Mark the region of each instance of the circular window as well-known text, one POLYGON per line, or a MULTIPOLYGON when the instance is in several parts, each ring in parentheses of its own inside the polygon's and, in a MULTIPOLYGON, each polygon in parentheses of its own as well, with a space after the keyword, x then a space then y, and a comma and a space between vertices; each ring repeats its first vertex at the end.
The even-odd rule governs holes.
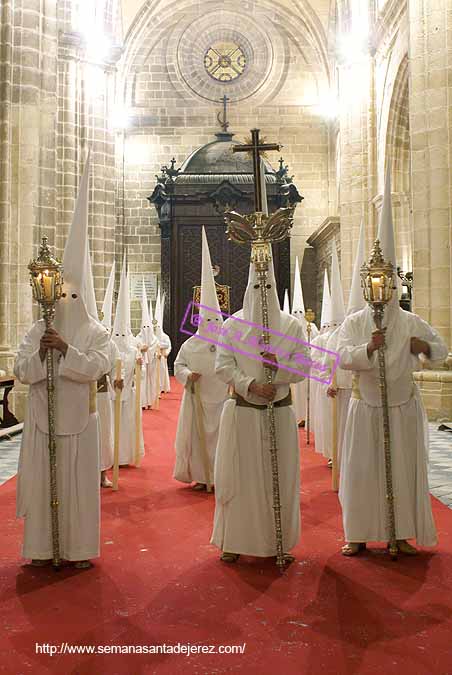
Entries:
POLYGON ((211 77, 220 82, 230 82, 238 78, 244 72, 246 65, 246 57, 240 46, 234 42, 230 41, 220 41, 211 45, 205 54, 204 59, 204 65, 207 72, 211 77))

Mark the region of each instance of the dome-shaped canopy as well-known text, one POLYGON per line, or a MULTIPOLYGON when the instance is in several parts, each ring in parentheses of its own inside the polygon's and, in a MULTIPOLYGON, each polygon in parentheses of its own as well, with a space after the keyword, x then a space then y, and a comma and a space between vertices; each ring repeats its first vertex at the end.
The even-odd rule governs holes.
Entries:
MULTIPOLYGON (((176 182, 185 182, 182 176, 198 176, 213 175, 225 177, 230 176, 242 177, 241 182, 249 182, 242 179, 246 175, 252 182, 253 170, 253 164, 251 155, 245 152, 239 153, 234 153, 232 149, 234 145, 241 144, 233 140, 233 134, 224 132, 216 134, 217 140, 207 144, 196 150, 188 157, 181 167, 179 176, 176 178, 176 182)), ((272 175, 267 177, 266 182, 274 182, 274 171, 269 163, 265 159, 266 174, 272 175)))

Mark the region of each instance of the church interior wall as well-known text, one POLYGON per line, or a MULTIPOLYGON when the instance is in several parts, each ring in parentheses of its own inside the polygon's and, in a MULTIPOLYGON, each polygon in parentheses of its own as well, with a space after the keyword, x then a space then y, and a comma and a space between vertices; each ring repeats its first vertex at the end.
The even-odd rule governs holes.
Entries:
MULTIPOLYGON (((447 39, 450 29, 450 1, 391 0, 381 3, 346 0, 293 3, 252 0, 248 3, 184 0, 175 2, 116 0, 88 3, 72 0, 44 3, 34 0, 2 0, 0 19, 0 366, 10 372, 18 343, 34 317, 26 267, 44 233, 61 255, 87 150, 91 146, 93 165, 90 235, 97 297, 100 303, 114 256, 118 262, 127 248, 131 273, 160 271, 160 234, 155 210, 147 200, 162 166, 174 157, 178 167, 192 151, 214 139, 223 93, 229 95, 229 123, 237 141, 244 141, 251 127, 259 126, 266 139, 283 143, 282 154, 305 201, 298 206, 292 238, 292 268, 297 254, 301 258, 308 238, 329 220, 340 223, 341 273, 347 299, 361 219, 365 221, 368 250, 375 236, 386 167, 391 167, 398 257, 403 270, 414 272, 414 310, 437 327, 449 344, 452 332, 451 291, 451 160, 447 39), (223 35, 232 40, 242 39, 250 68, 227 87, 206 74, 201 54, 223 35), (341 53, 341 37, 366 15, 376 24, 366 48, 355 55, 341 53), (108 36, 109 51, 102 54, 102 39, 90 40, 108 36)), ((441 370, 439 380, 427 383, 437 398, 430 398, 429 412, 452 410, 452 390, 441 370)), ((319 268, 326 264, 331 240, 327 238, 314 262, 310 248, 309 270, 316 269, 315 278, 303 282, 319 309, 319 268)), ((138 302, 133 303, 134 329, 139 319, 138 302)), ((278 155, 270 155, 269 159, 276 168, 278 155)))
MULTIPOLYGON (((155 174, 174 157, 177 168, 197 148, 214 140, 219 127, 216 118, 221 109, 220 94, 225 93, 231 100, 229 108, 229 127, 238 142, 246 140, 250 128, 258 126, 269 141, 277 140, 284 146, 281 154, 306 200, 297 209, 292 239, 292 266, 296 255, 302 256, 307 238, 329 214, 329 172, 328 125, 317 106, 325 75, 312 45, 298 37, 292 27, 285 23, 262 34, 262 27, 278 18, 274 9, 269 13, 264 3, 252 3, 245 13, 240 3, 228 3, 225 10, 215 3, 177 3, 177 9, 184 16, 177 22, 166 20, 163 11, 152 25, 148 16, 143 15, 139 46, 128 45, 126 52, 132 59, 123 63, 124 97, 131 112, 132 125, 125 131, 125 230, 117 229, 117 249, 124 242, 128 250, 132 271, 160 271, 159 232, 156 211, 145 201, 155 185, 155 174), (248 96, 246 81, 231 88, 219 86, 203 72, 202 63, 192 64, 186 43, 197 31, 197 38, 205 47, 218 37, 213 18, 227 26, 225 35, 232 39, 239 34, 245 42, 265 45, 252 56, 261 62, 265 76, 253 83, 252 95, 248 96)), ((267 157, 277 169, 279 154, 267 157)), ((133 321, 140 317, 137 303, 133 321)), ((121 142, 117 150, 122 154, 121 142)))

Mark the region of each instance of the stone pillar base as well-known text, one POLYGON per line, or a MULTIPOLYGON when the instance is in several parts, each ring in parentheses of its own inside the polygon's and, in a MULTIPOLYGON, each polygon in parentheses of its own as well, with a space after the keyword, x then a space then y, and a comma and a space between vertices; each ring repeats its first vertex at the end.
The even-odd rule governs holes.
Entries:
MULTIPOLYGON (((17 381, 9 396, 8 400, 10 409, 19 421, 23 421, 28 399, 28 386, 22 385, 17 381)), ((16 355, 15 353, 0 347, 0 370, 5 370, 7 375, 11 375, 13 372, 14 363, 16 355)))
POLYGON ((452 371, 448 370, 426 370, 415 373, 415 380, 419 386, 428 417, 430 421, 447 422, 452 422, 452 371))

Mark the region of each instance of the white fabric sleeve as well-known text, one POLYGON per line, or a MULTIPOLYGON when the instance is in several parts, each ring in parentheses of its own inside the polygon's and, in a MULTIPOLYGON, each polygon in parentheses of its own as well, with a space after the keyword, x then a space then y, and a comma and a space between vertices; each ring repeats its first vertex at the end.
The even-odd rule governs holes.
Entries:
POLYGON ((187 383, 188 378, 191 376, 192 372, 189 367, 186 359, 184 345, 182 345, 174 363, 174 374, 177 380, 185 387, 187 383))
POLYGON ((416 325, 416 337, 425 341, 429 344, 430 350, 430 356, 427 360, 430 362, 440 362, 446 360, 448 353, 448 349, 446 344, 437 331, 432 327, 428 323, 418 316, 415 317, 416 325))
POLYGON ((94 345, 90 347, 86 353, 81 351, 69 344, 65 357, 60 360, 59 372, 59 376, 81 383, 87 383, 98 380, 102 376, 110 371, 109 348, 109 337, 107 333, 97 335, 94 345))
MULTIPOLYGON (((279 368, 274 378, 273 383, 276 385, 289 384, 301 382, 309 375, 306 372, 309 368, 304 367, 300 364, 305 363, 301 360, 298 366, 296 356, 301 356, 302 358, 309 359, 309 354, 308 347, 302 344, 294 342, 289 357, 283 359, 292 369, 291 371, 285 369, 279 368)), ((299 329, 293 337, 305 341, 304 332, 300 323, 299 329)))
POLYGON ((35 324, 29 332, 24 337, 19 347, 14 366, 14 374, 21 383, 31 385, 42 381, 46 379, 46 358, 42 362, 39 354, 40 340, 44 330, 40 324, 35 324))
MULTIPOLYGON (((233 351, 218 345, 217 349, 215 365, 215 372, 219 379, 227 384, 233 384, 235 390, 240 396, 245 397, 248 395, 248 388, 255 378, 247 376, 238 366, 233 351)), ((224 343, 229 343, 228 338, 224 338, 224 343)))
POLYGON ((367 352, 367 343, 363 344, 357 345, 353 339, 350 328, 345 321, 340 330, 337 345, 337 350, 340 356, 340 367, 345 370, 360 371, 372 370, 377 364, 377 352, 374 352, 369 359, 367 352))

